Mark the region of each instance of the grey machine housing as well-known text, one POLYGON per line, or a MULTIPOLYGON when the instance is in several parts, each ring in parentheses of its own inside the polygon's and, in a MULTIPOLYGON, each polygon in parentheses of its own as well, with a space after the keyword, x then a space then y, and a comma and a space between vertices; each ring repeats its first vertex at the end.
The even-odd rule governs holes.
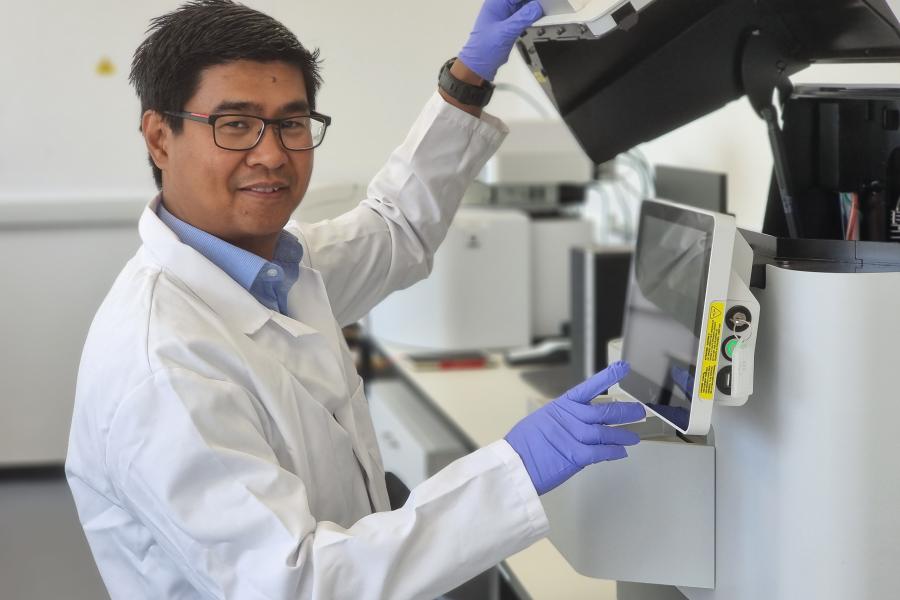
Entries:
POLYGON ((651 420, 637 428, 643 439, 626 460, 588 469, 544 497, 553 542, 579 573, 620 582, 620 597, 655 598, 652 588, 628 597, 622 582, 661 583, 693 600, 894 598, 900 586, 896 565, 900 563, 900 439, 893 415, 900 388, 896 378, 900 320, 893 317, 900 292, 900 87, 893 85, 847 86, 835 83, 794 87, 789 77, 815 62, 900 62, 900 30, 895 3, 882 0, 655 0, 641 3, 620 2, 611 11, 616 28, 597 37, 584 23, 555 18, 553 27, 533 26, 517 41, 518 50, 588 156, 597 165, 747 95, 769 136, 775 165, 762 232, 741 232, 754 252, 751 286, 763 316, 757 340, 754 392, 744 407, 716 407, 709 436, 682 438, 651 420), (862 223, 857 241, 845 241, 839 196, 849 193, 857 195, 862 223))

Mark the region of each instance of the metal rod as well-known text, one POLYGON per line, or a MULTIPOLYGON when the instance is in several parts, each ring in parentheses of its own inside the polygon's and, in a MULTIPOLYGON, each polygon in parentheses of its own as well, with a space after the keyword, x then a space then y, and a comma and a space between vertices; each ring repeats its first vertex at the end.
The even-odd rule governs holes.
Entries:
POLYGON ((787 166, 787 159, 782 132, 779 125, 775 108, 770 106, 762 109, 759 113, 767 123, 770 143, 773 155, 775 173, 788 230, 789 238, 799 238, 800 234, 795 212, 795 203, 791 191, 792 187, 787 166))

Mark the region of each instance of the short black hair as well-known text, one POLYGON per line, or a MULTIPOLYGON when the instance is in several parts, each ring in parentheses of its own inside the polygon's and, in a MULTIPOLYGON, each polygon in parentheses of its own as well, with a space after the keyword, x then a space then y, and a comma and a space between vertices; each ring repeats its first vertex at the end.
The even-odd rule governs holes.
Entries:
MULTIPOLYGON (((183 111, 187 101, 195 94, 203 69, 239 60, 266 62, 279 61, 296 66, 303 73, 309 105, 314 110, 316 93, 321 85, 319 50, 308 51, 284 25, 270 16, 230 0, 192 0, 173 11, 153 19, 147 32, 148 36, 135 51, 129 78, 141 102, 141 114, 148 110, 162 111, 183 111)), ((180 119, 164 116, 174 133, 180 133, 183 124, 180 119)), ((162 190, 162 172, 150 158, 150 162, 157 187, 162 190)))

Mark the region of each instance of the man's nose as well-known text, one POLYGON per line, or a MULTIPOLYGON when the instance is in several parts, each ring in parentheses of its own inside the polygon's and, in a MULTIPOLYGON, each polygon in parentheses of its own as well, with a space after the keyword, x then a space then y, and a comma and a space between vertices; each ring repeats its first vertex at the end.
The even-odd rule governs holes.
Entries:
POLYGON ((247 159, 248 164, 252 166, 257 164, 265 166, 270 169, 274 169, 282 166, 288 161, 287 151, 281 142, 280 134, 276 126, 268 125, 264 129, 262 137, 257 145, 248 152, 247 159))

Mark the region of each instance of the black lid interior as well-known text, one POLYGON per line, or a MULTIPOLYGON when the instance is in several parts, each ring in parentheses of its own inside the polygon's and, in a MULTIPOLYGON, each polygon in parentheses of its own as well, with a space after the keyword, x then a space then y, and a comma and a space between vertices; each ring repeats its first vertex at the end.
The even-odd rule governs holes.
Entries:
POLYGON ((900 62, 900 25, 884 0, 656 0, 640 12, 636 23, 627 30, 618 29, 598 39, 551 39, 539 28, 529 28, 518 47, 589 157, 599 164, 634 146, 653 139, 705 115, 746 94, 746 57, 754 42, 764 38, 766 51, 755 58, 759 68, 790 76, 813 62, 900 62))

